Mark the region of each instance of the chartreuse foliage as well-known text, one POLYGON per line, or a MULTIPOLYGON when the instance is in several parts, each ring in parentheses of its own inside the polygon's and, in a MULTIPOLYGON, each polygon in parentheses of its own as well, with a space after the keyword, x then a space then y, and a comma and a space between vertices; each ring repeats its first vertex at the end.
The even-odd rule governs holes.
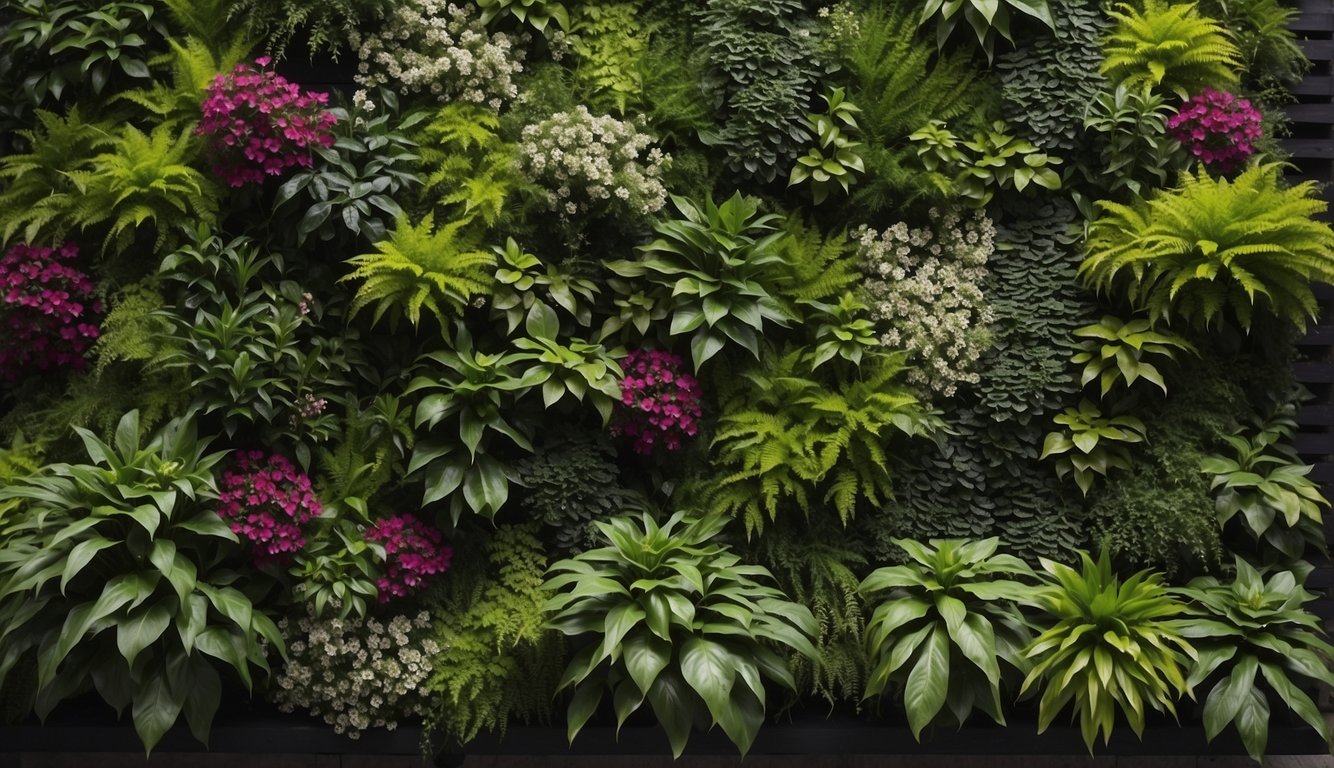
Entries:
POLYGON ((1118 24, 1103 42, 1104 60, 1100 71, 1113 83, 1132 87, 1145 86, 1173 93, 1184 99, 1206 86, 1225 89, 1238 83, 1236 71, 1240 64, 1239 53, 1227 31, 1215 20, 1201 15, 1193 3, 1144 0, 1140 6, 1120 2, 1111 14, 1118 24))
POLYGON ((181 41, 169 39, 170 52, 159 59, 170 70, 170 85, 160 79, 154 81, 150 88, 123 92, 116 96, 140 107, 153 119, 174 127, 190 125, 200 118, 200 108, 208 87, 218 74, 230 71, 246 57, 249 47, 244 40, 237 38, 226 39, 217 50, 203 40, 190 36, 181 41))
POLYGON ((1265 575, 1238 556, 1233 581, 1227 584, 1212 576, 1196 579, 1179 593, 1190 601, 1186 620, 1182 621, 1181 635, 1192 640, 1199 656, 1191 666, 1187 685, 1193 689, 1203 686, 1209 690, 1204 698, 1203 719, 1207 739, 1214 739, 1229 725, 1235 726, 1249 755, 1258 762, 1262 761, 1267 745, 1271 710, 1278 705, 1287 707, 1330 743, 1330 732, 1318 707, 1301 688, 1307 683, 1334 685, 1329 663, 1334 649, 1326 640, 1318 618, 1305 610, 1303 605, 1317 597, 1301 587, 1301 578, 1291 569, 1265 575))
POLYGON ((29 151, 0 157, 0 241, 12 242, 18 234, 24 242, 39 242, 45 239, 58 240, 70 226, 62 218, 76 190, 69 177, 69 173, 88 169, 94 155, 111 141, 106 124, 85 121, 78 107, 73 107, 63 116, 47 111, 37 111, 37 128, 18 132, 29 146, 29 151))
POLYGON ((121 418, 111 445, 79 428, 88 463, 51 465, 38 475, 15 481, 0 491, 0 499, 20 499, 25 513, 3 529, 5 547, 0 552, 0 681, 34 649, 39 655, 35 710, 43 717, 61 701, 92 687, 119 712, 130 706, 136 731, 149 751, 183 713, 193 735, 204 742, 221 696, 222 680, 213 663, 220 660, 250 688, 253 666, 268 672, 264 640, 281 653, 284 645, 274 623, 251 603, 256 596, 237 587, 241 575, 225 566, 226 556, 238 553, 237 538, 209 505, 216 495, 212 469, 224 456, 223 452, 206 453, 208 440, 197 440, 192 420, 175 420, 146 441, 135 410, 121 418))
POLYGON ((1016 557, 998 553, 998 538, 970 542, 962 539, 933 540, 927 544, 905 539, 893 540, 910 558, 906 564, 876 569, 861 583, 861 592, 876 603, 866 631, 866 646, 873 662, 865 693, 867 697, 886 695, 891 687, 901 694, 910 729, 918 740, 923 729, 933 723, 963 724, 975 707, 1004 725, 1000 692, 1002 664, 1024 673, 1030 667, 1022 652, 1032 638, 1027 625, 1013 604, 1031 592, 1032 569, 1016 557))
POLYGON ((759 359, 759 341, 767 327, 787 325, 790 319, 773 296, 786 264, 777 246, 786 235, 773 224, 780 218, 774 214, 759 215, 758 201, 737 193, 719 206, 709 199, 702 208, 689 199, 672 196, 673 202, 684 218, 662 222, 654 227, 659 237, 640 249, 646 256, 636 261, 622 260, 607 265, 617 275, 650 283, 657 303, 669 307, 671 336, 689 334, 692 359, 696 370, 725 348, 735 344, 759 359))
POLYGON ((1129 456, 1126 444, 1142 442, 1146 428, 1140 420, 1132 416, 1105 416, 1095 404, 1083 399, 1078 407, 1067 409, 1052 420, 1066 429, 1047 433, 1040 458, 1056 456, 1057 473, 1062 477, 1072 473, 1081 491, 1087 495, 1096 477, 1108 475, 1113 468, 1130 469, 1129 456))
POLYGON ((1149 358, 1171 361, 1177 351, 1194 352, 1193 347, 1181 337, 1170 333, 1155 331, 1147 320, 1139 319, 1124 322, 1112 315, 1105 315, 1098 324, 1085 326, 1074 331, 1073 335, 1081 340, 1078 353, 1070 361, 1077 365, 1084 365, 1080 383, 1085 386, 1095 380, 1099 381, 1100 395, 1105 398, 1120 380, 1128 388, 1141 378, 1156 385, 1166 394, 1168 390, 1161 371, 1149 358))
POLYGON ((1103 213, 1091 225, 1087 242, 1088 255, 1079 268, 1084 283, 1100 291, 1129 299, 1133 305, 1147 311, 1152 321, 1183 321, 1203 329, 1228 312, 1245 330, 1251 327, 1257 311, 1272 315, 1301 328, 1315 315, 1317 307, 1310 283, 1334 281, 1334 230, 1311 217, 1327 208, 1314 194, 1311 181, 1285 188, 1277 165, 1251 167, 1232 180, 1211 177, 1201 170, 1198 175, 1183 175, 1182 186, 1127 205, 1105 201, 1098 203, 1103 213))
POLYGON ((811 639, 818 628, 808 608, 787 600, 780 591, 761 582, 772 578, 765 568, 744 564, 719 539, 726 519, 677 512, 660 525, 648 514, 596 523, 607 545, 553 564, 545 587, 557 594, 545 606, 553 615, 548 625, 571 637, 591 636, 593 641, 571 659, 559 688, 574 687, 566 724, 571 742, 610 691, 619 726, 647 701, 668 736, 674 756, 680 757, 694 725, 718 725, 744 755, 749 749, 764 718, 766 703, 765 677, 790 689, 795 683, 786 661, 769 644, 815 657, 811 639))
POLYGON ((1186 662, 1198 656, 1175 622, 1185 608, 1162 582, 1161 575, 1144 570, 1122 580, 1114 572, 1105 550, 1095 563, 1086 552, 1080 552, 1081 570, 1042 559, 1045 583, 1030 595, 1039 611, 1040 634, 1023 652, 1033 664, 1020 692, 1036 686, 1040 689, 1039 732, 1043 732, 1068 705, 1079 718, 1081 733, 1090 753, 1099 732, 1108 743, 1119 711, 1136 734, 1142 735, 1147 709, 1175 714, 1175 699, 1190 692, 1184 676, 1186 662))
POLYGON ((424 176, 424 195, 448 213, 450 220, 479 220, 490 228, 501 221, 514 197, 531 186, 519 170, 517 148, 499 137, 499 116, 484 107, 464 102, 454 102, 440 108, 428 121, 418 127, 415 136, 424 176))

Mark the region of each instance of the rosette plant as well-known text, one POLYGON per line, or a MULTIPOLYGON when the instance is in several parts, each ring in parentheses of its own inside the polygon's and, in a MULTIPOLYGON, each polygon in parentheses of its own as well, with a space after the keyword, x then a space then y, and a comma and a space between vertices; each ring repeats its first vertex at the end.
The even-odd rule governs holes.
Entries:
POLYGON ((1106 744, 1111 735, 1118 711, 1124 714, 1136 735, 1142 735, 1147 708, 1175 714, 1174 699, 1189 693, 1184 674, 1186 660, 1196 658, 1196 651, 1181 633, 1177 619, 1186 608, 1162 582, 1162 575, 1143 570, 1124 580, 1117 578, 1105 548, 1096 562, 1080 551, 1081 570, 1043 558, 1045 584, 1031 595, 1041 614, 1042 632, 1023 652, 1034 665, 1022 684, 1021 695, 1037 684, 1041 691, 1038 732, 1044 731, 1061 711, 1072 704, 1084 740, 1090 752, 1100 731, 1106 744))
POLYGON ((1002 664, 1023 673, 1030 667, 1022 652, 1032 635, 1014 603, 1022 601, 1031 589, 1032 571, 1020 558, 997 553, 999 538, 971 542, 957 539, 933 540, 927 544, 905 539, 892 540, 909 556, 907 564, 877 569, 860 584, 860 592, 877 605, 866 627, 866 646, 873 665, 864 691, 867 697, 882 695, 892 686, 901 692, 910 727, 917 739, 928 724, 943 721, 962 724, 976 707, 1003 725, 1000 694, 1002 664))
POLYGON ((255 607, 257 579, 244 579, 226 563, 243 552, 237 538, 213 508, 217 495, 212 469, 223 457, 223 452, 207 453, 208 442, 197 439, 192 420, 175 420, 145 441, 137 410, 121 418, 111 445, 78 428, 89 462, 51 465, 38 475, 15 480, 0 491, 0 500, 19 500, 22 510, 0 534, 0 684, 19 665, 37 664, 35 711, 44 718, 60 701, 93 688, 119 712, 131 707, 135 729, 148 751, 183 714, 193 736, 204 742, 221 696, 222 679, 215 665, 219 661, 250 688, 253 667, 268 673, 265 642, 285 653, 282 638, 273 622, 255 607))
POLYGON ((807 608, 789 600, 778 590, 760 582, 773 579, 764 567, 743 564, 719 539, 727 519, 718 516, 698 517, 679 511, 660 525, 648 514, 595 523, 607 545, 553 564, 545 587, 557 594, 546 603, 552 629, 589 642, 571 658, 558 688, 574 687, 568 714, 568 732, 571 742, 610 690, 619 726, 647 701, 666 732, 674 755, 680 757, 693 727, 719 725, 743 754, 748 750, 765 716, 765 677, 792 690, 795 682, 786 660, 770 644, 814 658, 815 619, 807 608))
POLYGON ((1328 665, 1334 649, 1324 638, 1319 619, 1302 608, 1316 597, 1301 586, 1301 580, 1293 571, 1283 570, 1266 577, 1239 556, 1233 581, 1227 584, 1212 576, 1196 579, 1179 593, 1189 600, 1188 619, 1181 624, 1181 635, 1193 640, 1199 654, 1186 681, 1192 689, 1210 681, 1204 702, 1203 719, 1207 738, 1212 740, 1230 724, 1236 728, 1249 755, 1258 762, 1263 757, 1267 743, 1271 704, 1283 704, 1330 742, 1330 732, 1316 704, 1302 688, 1306 682, 1334 686, 1334 674, 1328 665))

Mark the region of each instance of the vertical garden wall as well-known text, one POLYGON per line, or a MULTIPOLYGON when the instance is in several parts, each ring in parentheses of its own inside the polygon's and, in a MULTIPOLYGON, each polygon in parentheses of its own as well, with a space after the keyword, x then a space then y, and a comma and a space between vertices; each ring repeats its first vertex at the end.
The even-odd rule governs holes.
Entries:
POLYGON ((1314 591, 1329 585, 1325 488, 1331 481, 1334 236, 1329 221, 1331 13, 1269 0, 1103 3, 1091 0, 559 2, 555 0, 7 1, 0 6, 0 187, 0 687, 8 720, 81 710, 120 712, 150 751, 175 726, 206 742, 216 716, 254 700, 372 741, 399 723, 421 725, 425 749, 464 749, 517 723, 555 724, 575 744, 618 727, 653 729, 673 755, 720 737, 746 753, 777 719, 866 723, 941 749, 933 734, 967 724, 985 744, 1070 723, 1089 750, 1127 732, 1182 744, 1231 743, 1258 759, 1298 731, 1329 743, 1316 689, 1334 682, 1314 591))

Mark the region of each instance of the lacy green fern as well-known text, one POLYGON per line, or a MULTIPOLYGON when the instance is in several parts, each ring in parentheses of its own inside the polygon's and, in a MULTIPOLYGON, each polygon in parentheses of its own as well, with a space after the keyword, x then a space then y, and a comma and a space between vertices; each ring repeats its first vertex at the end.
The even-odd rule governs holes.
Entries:
POLYGON ((605 105, 614 109, 617 114, 624 115, 630 103, 638 103, 642 94, 642 72, 639 65, 647 49, 647 41, 638 21, 640 10, 632 3, 613 3, 605 5, 586 4, 577 7, 572 23, 573 42, 571 46, 578 62, 574 76, 587 89, 589 102, 594 105, 605 105))
POLYGON ((332 447, 317 447, 317 465, 321 473, 323 498, 342 499, 350 498, 369 499, 404 470, 403 463, 415 442, 411 422, 411 408, 404 406, 396 396, 379 394, 368 408, 353 410, 344 419, 342 433, 332 447))
POLYGON ((215 49, 209 43, 191 36, 183 41, 168 40, 172 52, 154 59, 153 63, 168 65, 170 69, 170 86, 158 78, 150 88, 122 92, 115 97, 132 103, 142 108, 156 121, 176 128, 197 120, 208 87, 219 73, 229 71, 246 57, 249 47, 245 41, 235 38, 222 43, 221 48, 215 49))
POLYGON ((1334 282, 1334 230, 1311 216, 1324 211, 1327 204, 1314 197, 1313 181, 1284 188, 1278 165, 1252 167, 1233 180, 1211 178, 1202 171, 1196 176, 1186 175, 1180 187, 1131 205, 1100 201, 1103 214, 1091 224, 1087 244, 1088 256, 1079 268, 1084 283, 1100 291, 1122 295, 1149 313, 1151 320, 1181 320, 1207 328, 1227 310, 1248 330, 1257 311, 1269 313, 1300 328, 1318 312, 1310 282, 1334 282))
POLYGON ((25 242, 55 241, 61 239, 72 226, 67 214, 76 191, 68 174, 90 169, 93 156, 112 142, 109 124, 85 121, 76 105, 64 116, 44 111, 37 111, 38 128, 17 132, 31 148, 29 152, 5 156, 0 161, 0 243, 10 241, 19 232, 25 242))
POLYGON ((777 250, 781 256, 788 274, 786 278, 775 284, 775 295, 790 302, 833 300, 860 283, 863 279, 855 245, 843 231, 824 234, 814 223, 805 223, 795 216, 788 219, 784 227, 787 236, 778 241, 777 250))
POLYGON ((530 186, 518 169, 518 149, 499 138, 499 116, 484 107, 455 101, 441 108, 430 121, 420 127, 415 137, 424 174, 424 195, 457 219, 479 218, 487 227, 495 227, 505 215, 512 200, 530 186))
POLYGON ((1169 3, 1162 0, 1145 0, 1141 9, 1124 2, 1111 15, 1118 24, 1104 42, 1104 61, 1100 70, 1114 83, 1130 87, 1146 85, 1175 93, 1183 99, 1205 86, 1225 89, 1236 84, 1241 57, 1228 32, 1215 20, 1201 15, 1193 3, 1169 3))
POLYGON ((494 253, 480 247, 464 229, 467 221, 453 221, 436 229, 433 214, 428 213, 419 225, 414 225, 404 217, 400 217, 389 239, 375 244, 378 253, 357 255, 347 262, 356 269, 341 280, 363 280, 349 310, 352 315, 371 305, 375 305, 373 322, 378 322, 389 308, 399 308, 413 326, 419 325, 422 308, 428 309, 444 328, 475 296, 488 294, 493 280, 494 253))
POLYGON ((101 333, 94 348, 96 359, 95 370, 99 375, 115 362, 132 362, 149 365, 162 358, 164 344, 168 342, 171 326, 160 314, 167 303, 156 286, 149 281, 142 281, 125 287, 113 297, 110 310, 101 323, 101 333))

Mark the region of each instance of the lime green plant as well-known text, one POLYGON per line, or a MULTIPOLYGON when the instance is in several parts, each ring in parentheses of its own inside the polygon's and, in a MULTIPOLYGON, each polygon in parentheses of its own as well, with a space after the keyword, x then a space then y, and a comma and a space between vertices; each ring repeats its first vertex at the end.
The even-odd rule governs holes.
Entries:
POLYGON ((861 110, 845 97, 844 88, 832 88, 823 96, 828 109, 823 113, 809 113, 806 118, 808 130, 819 144, 797 159, 789 177, 788 187, 809 182, 814 204, 818 205, 824 202, 835 186, 848 193, 856 174, 865 173, 865 166, 857 150, 863 145, 848 136, 860 131, 854 114, 861 110))
POLYGON ((1325 210, 1326 204, 1314 196, 1313 181, 1286 187, 1276 164, 1249 168, 1232 180, 1210 177, 1202 170, 1196 175, 1183 175, 1182 186, 1127 205, 1100 200, 1101 215, 1091 224, 1086 244, 1087 256, 1078 270, 1085 284, 1099 291, 1128 298, 1136 308, 1146 310, 1152 322, 1180 320, 1206 328, 1228 311, 1244 329, 1250 329, 1256 311, 1266 312, 1301 328, 1318 312, 1311 282, 1334 282, 1334 230, 1312 216, 1325 210))
POLYGON ((1036 686, 1041 691, 1038 732, 1045 731, 1061 711, 1071 705, 1090 753, 1100 732, 1106 745, 1120 712, 1137 735, 1142 735, 1148 709, 1175 714, 1175 699, 1190 693, 1185 678, 1185 664, 1198 654, 1183 636, 1177 618, 1183 614, 1184 606, 1162 582, 1161 574, 1142 571, 1122 580, 1115 574, 1105 549, 1095 563, 1086 552, 1080 552, 1081 570, 1042 558, 1045 584, 1032 593, 1041 633, 1023 653, 1034 664, 1023 683, 1021 694, 1036 686))
POLYGON ((932 540, 928 544, 906 539, 892 539, 909 557, 907 564, 877 569, 863 581, 859 590, 876 605, 866 630, 866 646, 873 662, 865 693, 866 697, 885 695, 891 686, 901 693, 910 729, 919 741, 922 729, 933 723, 944 722, 962 725, 976 707, 998 723, 1005 724, 1000 695, 1002 664, 1023 674, 1030 667, 1022 652, 1033 638, 1016 606, 1031 591, 1032 569, 1016 557, 998 553, 999 538, 971 541, 956 539, 932 540))
POLYGON ((1144 0, 1140 6, 1120 2, 1110 15, 1118 24, 1104 41, 1104 59, 1100 70, 1113 84, 1134 88, 1142 85, 1172 93, 1184 99, 1206 86, 1225 90, 1236 85, 1240 57, 1229 33, 1215 20, 1200 14, 1194 3, 1163 0, 1144 0))
POLYGON ((816 622, 810 611, 763 582, 773 579, 765 568, 745 564, 718 540, 726 524, 725 517, 697 517, 679 511, 660 524, 647 513, 595 523, 607 545, 553 564, 545 587, 556 594, 547 604, 550 626, 571 637, 589 637, 592 641, 572 657, 559 686, 574 688, 566 721, 571 742, 610 691, 619 726, 647 701, 666 732, 674 756, 680 757, 695 723, 718 725, 743 754, 748 751, 763 721, 766 707, 765 677, 792 690, 795 681, 785 659, 771 648, 771 644, 812 657, 816 622))
POLYGON ((1126 445, 1143 441, 1146 429, 1140 420, 1131 416, 1106 417, 1094 403, 1084 398, 1077 408, 1069 408, 1053 418, 1054 422, 1067 428, 1049 433, 1045 438, 1040 460, 1055 455, 1058 476, 1063 478, 1072 472, 1079 489, 1087 495, 1096 477, 1108 475, 1115 468, 1130 469, 1130 457, 1126 445))
POLYGON ((1033 185, 1047 189, 1060 189, 1062 177, 1049 166, 1060 164, 1061 160, 1042 152, 1032 143, 1011 135, 1005 121, 994 121, 990 129, 976 132, 971 140, 961 140, 940 120, 934 119, 907 138, 915 144, 919 161, 933 177, 943 192, 953 197, 961 197, 971 207, 985 207, 998 191, 1011 188, 1021 193, 1033 185))
POLYGON ((1160 370, 1150 359, 1172 361, 1177 351, 1194 352, 1193 346, 1178 335, 1156 331, 1147 319, 1124 321, 1112 315, 1105 315, 1099 323, 1078 328, 1071 333, 1075 338, 1084 340, 1079 343, 1079 351, 1070 361, 1076 365, 1082 365, 1081 385, 1086 386, 1096 379, 1099 383, 1101 396, 1105 398, 1119 381, 1129 387, 1141 378, 1158 386, 1166 396, 1167 386, 1160 370))

